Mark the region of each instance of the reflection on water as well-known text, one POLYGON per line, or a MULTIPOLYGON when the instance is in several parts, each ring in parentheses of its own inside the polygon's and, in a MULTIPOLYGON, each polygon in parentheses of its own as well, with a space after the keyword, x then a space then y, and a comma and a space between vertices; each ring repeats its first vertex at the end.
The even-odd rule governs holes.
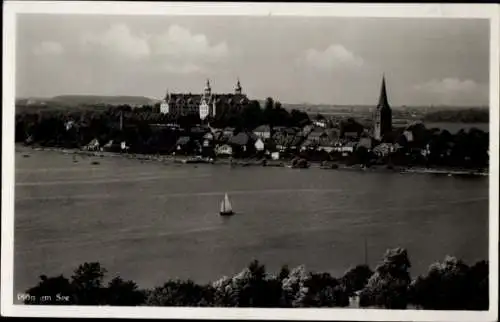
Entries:
POLYGON ((292 266, 303 264, 310 270, 327 271, 338 276, 351 266, 364 262, 364 237, 368 243, 368 258, 371 266, 375 266, 387 248, 399 246, 408 248, 414 274, 423 273, 432 262, 443 259, 447 254, 457 256, 469 262, 488 258, 488 178, 468 179, 412 174, 391 174, 331 171, 312 169, 304 171, 259 167, 231 168, 224 166, 175 166, 112 158, 99 158, 101 165, 91 165, 91 157, 74 164, 71 156, 47 152, 32 152, 30 158, 16 157, 16 174, 15 283, 16 291, 22 291, 36 283, 39 275, 64 273, 68 277, 76 266, 86 261, 100 261, 109 272, 109 277, 119 274, 124 278, 135 280, 140 286, 150 287, 176 277, 205 282, 238 272, 253 259, 259 259, 271 270, 277 270, 283 263, 292 266), (219 202, 227 191, 237 215, 230 218, 218 216, 219 202))

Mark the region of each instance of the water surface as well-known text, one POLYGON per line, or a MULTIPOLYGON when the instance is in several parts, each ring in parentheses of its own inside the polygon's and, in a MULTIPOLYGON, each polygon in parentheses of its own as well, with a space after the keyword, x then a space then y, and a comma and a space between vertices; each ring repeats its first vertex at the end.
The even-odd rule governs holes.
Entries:
POLYGON ((15 224, 15 292, 21 292, 36 284, 40 274, 54 275, 62 273, 68 277, 77 266, 86 261, 99 261, 108 271, 108 278, 118 275, 135 281, 142 287, 154 287, 171 278, 190 278, 198 282, 206 282, 241 271, 252 259, 259 259, 270 270, 278 270, 283 263, 292 266, 304 264, 308 270, 329 272, 340 277, 345 270, 364 261, 364 239, 368 240, 368 263, 374 268, 387 248, 400 246, 408 248, 413 275, 425 272, 430 264, 452 254, 470 263, 488 257, 488 178, 466 179, 417 174, 397 174, 331 171, 316 169, 301 170, 257 167, 232 168, 220 165, 170 165, 117 158, 77 158, 52 152, 30 152, 31 157, 25 158, 22 153, 16 153, 15 224), (236 216, 229 218, 218 216, 219 203, 225 192, 229 194, 236 216), (98 160, 100 164, 92 165, 91 160, 98 160))

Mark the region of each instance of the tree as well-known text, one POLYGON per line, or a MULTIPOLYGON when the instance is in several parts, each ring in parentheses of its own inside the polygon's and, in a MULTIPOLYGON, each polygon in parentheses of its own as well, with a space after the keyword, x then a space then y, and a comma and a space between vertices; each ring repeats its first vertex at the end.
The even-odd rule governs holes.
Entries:
POLYGON ((274 107, 274 101, 271 97, 267 97, 269 98, 266 98, 265 103, 264 110, 267 112, 271 111, 274 107))
POLYGON ((103 304, 104 300, 102 284, 106 269, 102 268, 98 262, 92 262, 90 263, 85 263, 79 266, 74 272, 71 283, 74 288, 77 304, 82 305, 98 305, 103 304))
POLYGON ((212 284, 215 290, 214 297, 214 302, 216 306, 234 307, 279 307, 281 302, 281 281, 276 277, 266 274, 265 266, 254 260, 249 266, 242 271, 231 278, 225 277, 212 284))
POLYGON ((298 299, 296 305, 300 307, 344 307, 349 305, 349 299, 348 294, 337 279, 332 277, 329 273, 309 273, 309 275, 304 282, 304 289, 301 291, 298 299))
POLYGON ((274 109, 275 105, 274 100, 270 97, 268 97, 265 102, 263 114, 263 117, 264 123, 270 124, 271 128, 275 125, 274 122, 275 118, 274 117, 274 109))
POLYGON ((105 292, 106 304, 110 305, 119 306, 134 306, 141 305, 145 303, 145 292, 138 289, 137 284, 132 281, 124 281, 121 277, 116 277, 110 281, 105 292))
POLYGON ((290 125, 293 126, 298 127, 302 127, 310 123, 310 119, 307 113, 294 109, 293 109, 290 114, 290 125))
POLYGON ((465 263, 453 257, 448 256, 442 263, 438 262, 431 265, 427 274, 423 276, 419 276, 411 285, 410 289, 411 299, 413 303, 425 309, 446 310, 484 310, 488 309, 488 266, 486 262, 479 262, 472 268, 468 267, 465 263))
POLYGON ((390 309, 405 309, 408 302, 407 295, 407 290, 411 280, 408 270, 411 266, 406 250, 401 248, 387 250, 383 263, 376 268, 375 272, 370 278, 366 286, 360 293, 360 306, 373 306, 384 307, 390 309))
POLYGON ((489 263, 483 260, 478 262, 471 267, 468 272, 469 290, 469 294, 473 294, 469 297, 468 306, 471 310, 489 310, 489 263))
POLYGON ((290 271, 287 278, 282 280, 282 288, 283 292, 282 299, 282 307, 296 307, 300 305, 301 298, 305 292, 305 286, 304 284, 307 278, 306 270, 304 266, 298 266, 290 271))
POLYGON ((279 273, 278 274, 278 279, 281 281, 285 280, 284 279, 289 277, 290 271, 287 265, 283 265, 285 266, 282 266, 279 273))
POLYGON ((283 291, 282 300, 282 307, 341 307, 349 305, 348 295, 339 280, 335 279, 327 273, 307 273, 304 266, 300 266, 291 270, 287 277, 282 280, 282 287, 283 291))
POLYGON ((77 304, 74 295, 74 290, 68 279, 61 275, 54 277, 48 277, 41 274, 39 283, 34 287, 27 290, 26 293, 33 297, 35 301, 30 298, 25 300, 24 304, 35 305, 66 305, 77 304))
POLYGON ((324 121, 325 119, 325 118, 322 114, 318 113, 317 113, 315 117, 315 120, 318 121, 324 121))
POLYGON ((373 274, 373 272, 368 265, 359 265, 347 271, 342 278, 341 281, 345 288, 347 293, 352 296, 354 292, 361 290, 365 287, 369 279, 373 274))
POLYGON ((207 306, 211 304, 213 291, 212 287, 199 285, 190 280, 185 281, 177 280, 170 280, 161 287, 157 287, 148 294, 146 302, 146 305, 153 306, 207 306))
POLYGON ((243 109, 241 114, 242 124, 244 128, 248 130, 252 130, 259 125, 263 124, 263 114, 262 110, 258 101, 253 100, 247 105, 243 109))

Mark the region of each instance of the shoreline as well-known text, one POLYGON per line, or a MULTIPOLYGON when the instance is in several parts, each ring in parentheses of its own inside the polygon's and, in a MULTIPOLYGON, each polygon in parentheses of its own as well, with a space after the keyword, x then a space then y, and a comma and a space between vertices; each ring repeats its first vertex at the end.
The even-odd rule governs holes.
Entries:
MULTIPOLYGON (((251 166, 289 168, 288 164, 291 160, 266 160, 266 165, 263 164, 262 160, 250 159, 231 159, 227 158, 217 159, 211 162, 205 159, 187 156, 180 157, 168 155, 139 154, 99 151, 90 151, 75 149, 48 147, 25 146, 17 144, 15 146, 15 152, 24 153, 31 151, 46 151, 66 154, 69 155, 79 155, 104 158, 117 157, 141 161, 152 161, 170 164, 201 164, 238 166, 242 167, 251 166)), ((338 167, 324 166, 319 162, 309 161, 309 168, 326 170, 349 171, 376 172, 382 172, 406 174, 426 174, 456 176, 473 176, 478 177, 485 176, 489 176, 489 172, 482 172, 475 170, 442 169, 436 168, 408 167, 400 167, 396 166, 392 169, 388 169, 385 165, 373 166, 366 168, 360 165, 347 166, 343 164, 335 163, 338 167)), ((326 164, 335 164, 327 160, 326 164)))

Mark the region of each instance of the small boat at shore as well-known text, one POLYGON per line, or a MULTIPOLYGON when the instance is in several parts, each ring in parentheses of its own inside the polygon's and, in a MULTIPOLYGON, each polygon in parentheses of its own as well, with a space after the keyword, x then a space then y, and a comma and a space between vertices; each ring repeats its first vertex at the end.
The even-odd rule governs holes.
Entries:
POLYGON ((306 169, 310 167, 310 166, 309 162, 305 159, 296 157, 297 158, 292 159, 291 164, 287 165, 288 168, 297 169, 306 169))
POLYGON ((221 202, 220 207, 220 215, 223 216, 230 216, 234 214, 231 204, 229 200, 228 194, 226 193, 224 198, 221 202))

